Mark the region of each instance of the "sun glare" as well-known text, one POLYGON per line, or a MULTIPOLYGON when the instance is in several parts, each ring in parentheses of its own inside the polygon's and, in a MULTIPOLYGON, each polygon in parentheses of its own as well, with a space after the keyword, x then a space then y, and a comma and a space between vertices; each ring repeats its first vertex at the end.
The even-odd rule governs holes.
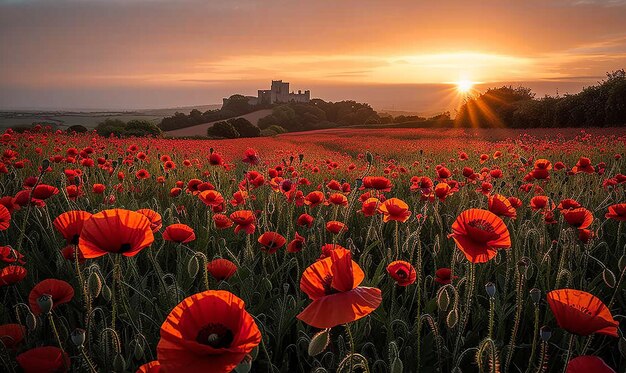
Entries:
POLYGON ((475 83, 471 81, 467 80, 460 80, 460 81, 455 82, 457 91, 462 94, 466 94, 470 92, 472 89, 475 83))

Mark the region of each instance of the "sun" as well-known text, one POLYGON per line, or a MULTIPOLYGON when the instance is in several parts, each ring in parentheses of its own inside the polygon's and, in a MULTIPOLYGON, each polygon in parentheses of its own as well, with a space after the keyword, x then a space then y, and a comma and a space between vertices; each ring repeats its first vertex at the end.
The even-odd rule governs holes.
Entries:
POLYGON ((456 82, 455 81, 457 91, 462 94, 466 94, 470 92, 473 88, 475 83, 469 80, 460 80, 456 82))

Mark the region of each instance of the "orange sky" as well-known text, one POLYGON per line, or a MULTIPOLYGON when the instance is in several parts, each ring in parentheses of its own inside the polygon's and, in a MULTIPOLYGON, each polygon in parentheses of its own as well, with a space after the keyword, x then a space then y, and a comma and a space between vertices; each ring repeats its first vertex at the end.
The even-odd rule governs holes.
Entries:
POLYGON ((222 97, 234 93, 254 94, 256 89, 268 87, 270 79, 288 79, 294 89, 311 88, 313 96, 331 100, 352 99, 369 102, 376 108, 411 110, 426 112, 454 108, 455 100, 447 83, 465 79, 482 82, 481 88, 507 83, 529 85, 539 93, 573 92, 602 78, 605 72, 626 66, 626 0, 567 0, 545 1, 532 0, 452 1, 302 1, 98 0, 0 0, 0 107, 127 108, 163 107, 219 103, 222 97))

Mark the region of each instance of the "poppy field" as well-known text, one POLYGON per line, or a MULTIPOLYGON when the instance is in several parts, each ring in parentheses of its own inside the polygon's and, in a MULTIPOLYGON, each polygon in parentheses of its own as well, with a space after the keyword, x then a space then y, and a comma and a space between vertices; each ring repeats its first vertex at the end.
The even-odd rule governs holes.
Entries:
POLYGON ((626 372, 626 278, 626 166, 626 131, 619 129, 564 130, 560 135, 546 130, 501 130, 490 132, 450 129, 329 130, 254 139, 200 140, 100 137, 94 133, 70 134, 38 126, 22 134, 7 129, 0 138, 0 372, 564 372, 626 372))

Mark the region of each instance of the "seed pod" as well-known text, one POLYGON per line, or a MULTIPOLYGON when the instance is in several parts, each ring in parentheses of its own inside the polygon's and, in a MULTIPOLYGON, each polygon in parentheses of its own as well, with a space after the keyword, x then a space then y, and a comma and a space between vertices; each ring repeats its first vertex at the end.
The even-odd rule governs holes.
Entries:
POLYGON ((313 336, 309 344, 308 348, 308 352, 309 356, 314 356, 319 354, 323 352, 327 347, 330 341, 330 329, 326 329, 319 332, 313 336))
POLYGON ((48 169, 50 165, 50 163, 49 159, 46 159, 42 160, 42 165, 41 163, 42 169, 43 171, 44 169, 44 171, 48 169))
POLYGON ((540 330, 540 339, 541 337, 542 341, 547 342, 551 337, 552 333, 551 328, 550 328, 547 326, 542 326, 540 330))
POLYGON ((449 329, 450 328, 451 329, 455 327, 457 323, 458 319, 458 310, 455 308, 451 310, 446 319, 446 323, 449 329))
POLYGON ((47 314, 52 310, 53 306, 53 300, 51 295, 47 294, 44 294, 37 298, 37 303, 43 314, 47 314))
POLYGON ((530 290, 530 296, 532 300, 535 304, 538 304, 541 298, 541 290, 537 288, 534 288, 530 290))
POLYGON ((82 347, 85 341, 86 331, 83 329, 77 328, 72 331, 72 332, 70 336, 72 341, 76 347, 82 347))
POLYGON ((491 299, 494 299, 495 297, 496 291, 496 287, 494 283, 490 282, 489 282, 485 285, 485 289, 488 295, 491 299))

